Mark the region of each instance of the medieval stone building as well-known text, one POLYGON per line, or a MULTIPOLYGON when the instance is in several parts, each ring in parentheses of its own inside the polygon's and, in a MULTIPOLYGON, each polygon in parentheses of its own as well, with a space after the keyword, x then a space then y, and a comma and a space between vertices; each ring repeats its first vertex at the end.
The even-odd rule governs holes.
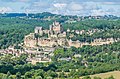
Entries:
POLYGON ((66 41, 65 39, 62 39, 66 37, 66 32, 63 32, 63 30, 62 25, 58 22, 55 21, 51 26, 50 24, 50 29, 48 30, 43 30, 43 28, 41 27, 37 27, 35 28, 35 32, 30 34, 26 36, 25 37, 24 42, 25 46, 30 47, 40 46, 45 47, 47 46, 48 47, 58 46, 65 45, 66 41), (43 34, 48 34, 48 38, 40 37, 41 38, 37 38, 36 39, 35 34, 37 34, 41 36, 43 36, 43 34))
POLYGON ((42 37, 43 33, 43 28, 41 27, 36 27, 35 29, 35 33, 41 35, 42 37))
POLYGON ((35 47, 37 43, 37 41, 34 35, 34 33, 30 33, 29 35, 25 36, 24 41, 24 45, 28 47, 35 47))
POLYGON ((58 33, 62 33, 63 31, 62 25, 58 22, 55 21, 51 26, 50 24, 50 29, 48 30, 52 31, 57 34, 58 33))
MULTIPOLYGON (((67 34, 66 36, 66 32, 64 32, 61 24, 60 23, 55 21, 52 25, 51 24, 49 30, 43 30, 43 28, 41 27, 37 27, 35 28, 35 32, 33 33, 28 34, 30 35, 25 36, 24 41, 24 45, 27 47, 32 47, 30 48, 35 47, 40 47, 38 46, 43 47, 57 47, 55 46, 69 47, 73 46, 77 48, 80 47, 84 46, 85 45, 93 45, 91 46, 97 45, 101 45, 113 43, 115 40, 112 38, 104 39, 98 38, 100 39, 94 39, 94 41, 90 43, 84 42, 80 42, 79 40, 75 41, 70 40, 66 38, 67 34), (41 36, 39 37, 34 36, 37 35, 36 34, 41 36), (45 35, 48 35, 46 38, 45 35)), ((71 36, 72 35, 68 36, 71 37, 71 36)), ((74 36, 73 34, 72 37, 74 36)), ((69 33, 69 30, 68 31, 69 33)), ((78 34, 78 31, 77 32, 78 34)))

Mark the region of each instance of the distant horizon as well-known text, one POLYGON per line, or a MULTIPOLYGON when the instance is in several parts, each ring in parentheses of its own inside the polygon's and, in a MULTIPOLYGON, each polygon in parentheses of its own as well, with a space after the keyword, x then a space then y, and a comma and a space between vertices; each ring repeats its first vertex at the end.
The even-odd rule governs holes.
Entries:
POLYGON ((87 16, 85 17, 90 16, 113 16, 120 17, 120 16, 110 14, 108 15, 70 15, 58 14, 53 13, 49 12, 44 12, 38 13, 34 13, 30 12, 32 13, 19 12, 7 12, 5 13, 0 13, 1 14, 27 14, 25 15, 29 14, 27 15, 32 14, 37 14, 46 13, 50 13, 55 15, 68 16, 87 16))
POLYGON ((70 15, 86 16, 90 15, 95 16, 111 15, 120 16, 120 1, 118 0, 90 0, 92 1, 88 0, 83 0, 85 1, 81 0, 0 0, 0 13, 36 13, 49 12, 53 14, 70 15))

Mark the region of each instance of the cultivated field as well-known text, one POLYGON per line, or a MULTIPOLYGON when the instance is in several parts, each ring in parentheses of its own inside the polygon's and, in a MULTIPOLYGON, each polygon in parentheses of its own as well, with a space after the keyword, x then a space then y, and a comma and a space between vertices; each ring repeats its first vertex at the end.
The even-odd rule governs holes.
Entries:
POLYGON ((102 79, 110 77, 111 75, 116 79, 120 79, 120 71, 113 71, 111 72, 103 73, 92 75, 89 76, 93 79, 96 75, 96 77, 101 77, 102 79))

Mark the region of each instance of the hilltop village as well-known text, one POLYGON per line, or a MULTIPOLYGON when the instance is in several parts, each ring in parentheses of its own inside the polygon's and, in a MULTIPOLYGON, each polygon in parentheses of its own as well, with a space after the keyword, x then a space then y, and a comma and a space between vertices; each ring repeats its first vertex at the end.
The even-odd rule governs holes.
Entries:
MULTIPOLYGON (((67 33, 70 33, 75 32, 77 34, 82 34, 83 30, 81 31, 77 30, 73 30, 67 29, 67 31, 64 31, 63 27, 60 23, 55 21, 52 25, 49 26, 49 30, 45 30, 41 27, 36 27, 34 31, 34 33, 30 33, 29 35, 25 36, 24 41, 24 47, 26 51, 26 52, 34 54, 36 53, 36 57, 27 59, 33 62, 31 63, 42 62, 51 62, 51 56, 55 55, 53 54, 54 50, 60 47, 67 48, 73 47, 72 46, 77 48, 80 47, 84 46, 85 45, 97 46, 98 45, 110 44, 114 42, 116 42, 120 39, 116 39, 110 38, 104 39, 98 38, 100 39, 94 39, 93 42, 90 43, 86 42, 80 42, 79 40, 75 41, 71 40, 72 39, 67 39, 67 33)), ((86 33, 91 34, 92 34, 98 30, 94 29, 93 31, 89 31, 86 33)), ((63 59, 59 59, 62 60, 69 60, 69 58, 61 58, 63 59)), ((74 34, 72 34, 68 37, 70 37, 74 36, 74 34)))
MULTIPOLYGON (((21 54, 26 53, 29 55, 29 58, 27 58, 27 61, 33 64, 35 64, 37 62, 51 62, 51 57, 55 54, 53 53, 55 49, 60 48, 67 48, 74 47, 78 48, 86 45, 96 46, 98 45, 111 44, 120 40, 119 38, 117 39, 110 38, 104 39, 100 38, 92 40, 94 41, 88 42, 80 42, 79 40, 73 41, 72 39, 68 39, 68 37, 70 38, 76 36, 73 34, 82 34, 86 31, 82 30, 81 31, 77 30, 70 30, 68 27, 67 31, 64 31, 63 27, 60 23, 55 21, 54 23, 53 21, 53 24, 49 26, 49 29, 43 29, 41 25, 41 27, 39 26, 35 27, 34 32, 35 33, 30 33, 30 34, 25 36, 24 41, 25 42, 21 45, 20 46, 24 49, 18 50, 19 49, 15 49, 13 48, 15 47, 11 46, 7 49, 2 51, 1 49, 1 51, 5 53, 15 54, 16 56, 20 56, 21 54), (68 36, 67 34, 69 33, 70 35, 68 36)), ((92 29, 94 30, 88 30, 86 33, 90 35, 91 35, 96 32, 101 31, 97 29, 92 29)), ((58 60, 64 60, 68 61, 72 58, 67 57, 69 58, 62 58, 58 60)), ((75 55, 75 57, 77 56, 81 56, 79 55, 75 55)))
MULTIPOLYGON (((34 33, 30 33, 29 35, 25 36, 24 41, 24 46, 27 47, 33 48, 38 47, 54 47, 52 48, 57 47, 64 47, 68 48, 72 46, 77 47, 75 48, 81 47, 85 45, 93 45, 91 46, 98 45, 109 44, 115 42, 117 42, 118 39, 109 38, 105 39, 100 39, 102 38, 97 39, 94 39, 93 42, 90 43, 86 42, 81 42, 78 40, 74 41, 70 39, 67 39, 67 33, 76 32, 74 33, 79 34, 84 31, 74 30, 71 31, 69 28, 67 31, 66 30, 65 32, 61 24, 60 23, 55 21, 52 25, 49 26, 49 30, 45 30, 41 27, 36 27, 34 33)), ((75 35, 73 34, 72 34, 68 37, 72 37, 75 35)), ((94 32, 90 31, 89 34, 91 34, 94 32)))

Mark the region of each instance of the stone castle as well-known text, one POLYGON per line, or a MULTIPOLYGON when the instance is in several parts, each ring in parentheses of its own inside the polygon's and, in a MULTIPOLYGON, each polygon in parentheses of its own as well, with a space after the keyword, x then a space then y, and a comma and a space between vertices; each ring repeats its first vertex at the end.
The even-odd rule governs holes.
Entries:
POLYGON ((63 31, 62 25, 58 22, 55 21, 51 26, 50 24, 49 30, 43 30, 43 28, 41 27, 36 27, 35 29, 35 33, 30 33, 29 35, 25 36, 24 41, 25 46, 28 47, 34 47, 38 46, 45 47, 50 47, 61 46, 65 45, 63 46, 67 45, 66 32, 63 31), (37 34, 38 36, 42 36, 37 38, 34 36, 37 34), (44 37, 44 36, 46 33, 47 37, 44 37))
POLYGON ((34 31, 34 33, 30 33, 29 35, 25 36, 24 41, 24 45, 27 47, 33 48, 36 47, 59 47, 57 46, 65 47, 69 47, 73 46, 77 48, 80 47, 82 47, 84 45, 93 45, 91 46, 98 45, 109 44, 114 42, 116 41, 112 38, 104 39, 96 39, 92 42, 91 43, 83 42, 78 41, 80 40, 74 41, 70 40, 72 39, 67 39, 67 32, 70 32, 70 30, 66 32, 65 30, 64 32, 62 25, 58 22, 55 21, 52 25, 49 26, 49 30, 45 30, 41 27, 36 27, 34 31))

